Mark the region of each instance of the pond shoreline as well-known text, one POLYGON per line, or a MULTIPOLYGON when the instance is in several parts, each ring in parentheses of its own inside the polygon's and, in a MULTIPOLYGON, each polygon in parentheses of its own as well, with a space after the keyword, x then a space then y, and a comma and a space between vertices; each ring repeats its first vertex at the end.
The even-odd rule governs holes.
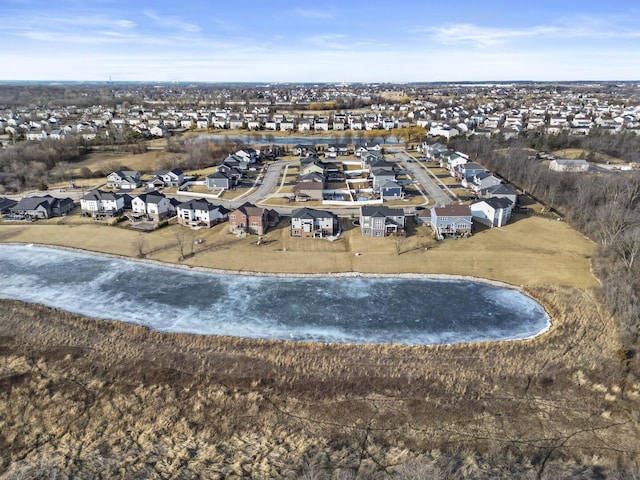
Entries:
MULTIPOLYGON (((367 340, 368 334, 353 336, 353 332, 349 330, 343 332, 339 326, 330 322, 326 324, 310 322, 306 327, 298 325, 285 328, 294 328, 289 335, 297 341, 320 343, 372 344, 383 343, 389 343, 411 345, 449 345, 461 343, 477 343, 526 340, 537 337, 549 331, 554 323, 543 301, 535 298, 527 292, 523 288, 497 281, 462 275, 409 273, 391 274, 364 273, 358 272, 343 272, 314 274, 257 272, 240 270, 229 270, 183 265, 160 261, 129 257, 124 255, 110 254, 68 247, 16 242, 11 244, 5 243, 4 245, 28 249, 32 247, 42 250, 47 250, 74 253, 90 257, 111 259, 151 266, 170 270, 222 276, 229 276, 283 279, 293 278, 308 279, 342 279, 385 280, 414 281, 455 282, 463 284, 468 283, 517 292, 524 297, 537 304, 539 311, 535 318, 546 318, 543 324, 536 325, 538 329, 523 325, 524 329, 518 327, 510 333, 502 332, 502 336, 487 336, 483 334, 478 335, 473 323, 469 323, 469 330, 458 330, 455 326, 451 331, 448 326, 443 330, 436 330, 444 327, 426 327, 437 329, 433 332, 434 338, 428 335, 419 339, 425 332, 419 328, 415 332, 413 326, 410 327, 411 335, 416 335, 414 344, 410 336, 405 339, 401 335, 393 341, 390 336, 387 342, 374 334, 367 340), (336 329, 330 333, 318 333, 317 328, 325 328, 336 329), (537 317, 541 313, 545 317, 537 317), (365 341, 355 340, 357 338, 365 341), (341 339, 342 335, 346 336, 341 339)), ((194 334, 233 336, 240 338, 253 338, 267 340, 283 340, 280 324, 271 334, 267 334, 267 330, 262 329, 255 337, 253 333, 247 335, 254 327, 242 325, 235 332, 219 325, 210 330, 208 326, 202 331, 203 326, 195 317, 192 328, 191 320, 187 320, 187 328, 183 324, 184 317, 178 313, 173 319, 177 323, 172 327, 167 325, 164 321, 157 324, 149 324, 138 319, 137 312, 132 309, 129 313, 132 317, 103 317, 87 310, 83 311, 70 308, 32 299, 22 298, 29 303, 36 303, 47 305, 83 315, 113 321, 118 321, 142 325, 154 331, 194 334)), ((453 326, 458 324, 457 315, 448 320, 450 308, 441 312, 444 316, 439 315, 435 317, 427 315, 428 322, 436 321, 435 325, 442 325, 442 321, 451 321, 453 326)), ((419 322, 425 319, 420 313, 416 318, 409 308, 407 317, 402 316, 403 328, 410 330, 404 321, 411 322, 407 325, 414 325, 412 321, 419 322)), ((288 306, 281 311, 277 310, 285 317, 272 316, 263 318, 291 318, 287 315, 295 315, 291 312, 287 313, 288 306)), ((380 293, 388 291, 386 286, 385 289, 376 293, 375 289, 369 293, 378 299, 380 293)), ((353 314, 349 307, 345 306, 345 318, 350 318, 353 314)), ((487 311, 487 320, 493 317, 492 309, 487 311)), ((460 286, 452 286, 453 292, 457 292, 459 288, 467 288, 460 286)), ((493 324, 493 319, 487 323, 490 332, 493 324)), ((175 306, 180 311, 182 302, 178 302, 175 306)), ((377 312, 373 313, 371 318, 377 318, 377 312)), ((510 317, 512 322, 520 317, 510 317)), ((527 316, 522 319, 527 325, 529 320, 524 320, 527 316)), ((351 286, 351 284, 344 284, 344 288, 351 286)), ((357 295, 362 295, 363 291, 358 291, 357 295)), ((20 300, 21 297, 8 297, 20 300)), ((425 298, 428 304, 429 294, 425 298)), ((502 306, 496 312, 502 312, 502 306)), ((478 319, 480 325, 485 323, 478 319)), ((495 324, 499 331, 503 327, 499 327, 495 324)), ((468 297, 465 293, 462 298, 468 297)), ((245 313, 239 317, 244 318, 245 313)), ((235 324, 235 319, 230 321, 235 324)), ((410 291, 405 291, 410 295, 410 291)))
POLYGON ((293 278, 391 278, 414 279, 425 279, 447 281, 467 281, 480 283, 492 286, 516 290, 526 294, 524 287, 486 278, 466 275, 423 273, 393 273, 347 272, 311 273, 291 273, 245 270, 231 270, 207 267, 186 265, 176 263, 102 252, 71 247, 47 244, 15 242, 7 242, 0 245, 25 246, 34 246, 56 250, 61 250, 109 258, 127 260, 162 267, 216 274, 266 277, 293 278))

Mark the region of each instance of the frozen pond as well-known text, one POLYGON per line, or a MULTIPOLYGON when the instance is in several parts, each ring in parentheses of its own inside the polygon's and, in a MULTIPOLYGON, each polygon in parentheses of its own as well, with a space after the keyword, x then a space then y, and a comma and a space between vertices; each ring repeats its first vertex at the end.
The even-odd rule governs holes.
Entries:
POLYGON ((534 336, 546 330, 550 324, 548 315, 538 303, 518 291, 475 282, 410 278, 328 277, 295 277, 218 274, 36 246, 0 245, 0 298, 13 299, 42 304, 96 318, 118 320, 147 326, 153 330, 254 338, 356 343, 436 344, 518 339, 534 336))

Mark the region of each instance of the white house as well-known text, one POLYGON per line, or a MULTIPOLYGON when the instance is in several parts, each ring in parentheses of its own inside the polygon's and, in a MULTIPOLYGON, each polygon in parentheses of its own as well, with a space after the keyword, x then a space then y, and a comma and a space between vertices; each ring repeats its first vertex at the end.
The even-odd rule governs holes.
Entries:
POLYGON ((589 163, 585 160, 578 160, 556 159, 551 161, 549 165, 549 169, 560 172, 587 172, 589 169, 589 163))
POLYGON ((205 199, 195 199, 179 204, 176 209, 177 211, 178 222, 180 225, 193 227, 202 226, 209 228, 228 218, 229 211, 221 206, 215 205, 209 202, 205 199))
POLYGON ((477 200, 470 205, 471 214, 474 220, 491 227, 502 227, 508 222, 511 216, 513 204, 508 198, 499 198, 495 197, 492 198, 477 200))
POLYGON ((112 192, 106 192, 99 190, 92 190, 80 199, 80 203, 83 214, 87 214, 95 217, 98 216, 114 216, 120 213, 124 208, 124 195, 120 195, 112 192))
POLYGON ((156 220, 159 220, 169 215, 171 207, 171 203, 169 199, 162 194, 157 192, 151 192, 153 193, 142 194, 132 199, 131 206, 133 214, 146 215, 156 220))

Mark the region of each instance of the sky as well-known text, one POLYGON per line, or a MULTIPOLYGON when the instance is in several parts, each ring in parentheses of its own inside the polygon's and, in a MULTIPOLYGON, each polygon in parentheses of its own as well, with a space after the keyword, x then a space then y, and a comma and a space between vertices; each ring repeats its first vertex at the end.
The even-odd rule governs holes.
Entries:
POLYGON ((603 1, 547 0, 520 2, 501 0, 462 0, 452 1, 416 0, 400 2, 373 0, 330 0, 313 2, 221 0, 132 2, 128 0, 0 0, 0 80, 203 82, 380 82, 501 81, 640 80, 640 1, 634 0, 603 1))

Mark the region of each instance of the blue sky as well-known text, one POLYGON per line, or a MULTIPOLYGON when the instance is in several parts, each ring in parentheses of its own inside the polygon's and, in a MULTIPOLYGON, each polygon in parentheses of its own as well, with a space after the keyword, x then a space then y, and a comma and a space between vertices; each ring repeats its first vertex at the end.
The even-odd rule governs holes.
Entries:
POLYGON ((67 1, 4 0, 0 1, 0 80, 109 80, 119 81, 300 82, 392 82, 514 80, 640 80, 640 3, 636 0, 602 1, 546 0, 519 2, 498 0, 439 2, 428 0, 400 2, 374 0, 297 2, 289 1, 173 1, 135 2, 120 0, 67 1))

